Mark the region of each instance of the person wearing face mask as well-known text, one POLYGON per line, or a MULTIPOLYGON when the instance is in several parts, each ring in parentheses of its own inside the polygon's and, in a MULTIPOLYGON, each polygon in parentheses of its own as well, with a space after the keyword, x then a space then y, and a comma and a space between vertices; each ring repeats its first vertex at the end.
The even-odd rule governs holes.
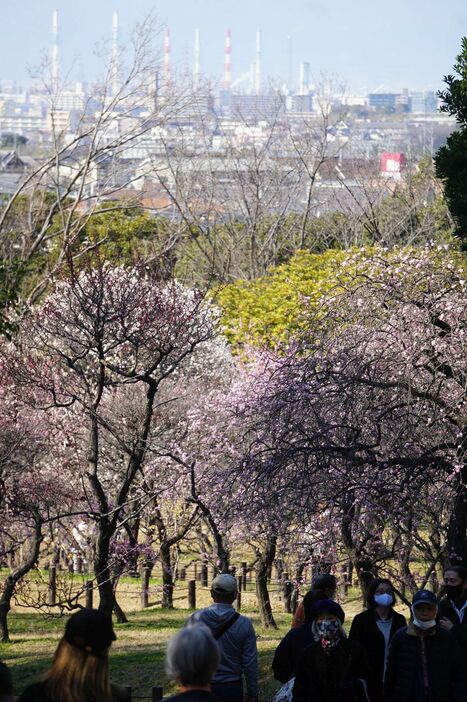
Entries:
POLYGON ((443 597, 440 601, 438 615, 438 624, 452 635, 460 646, 463 652, 465 664, 467 669, 467 569, 461 566, 448 566, 444 573, 443 597))
POLYGON ((296 665, 292 702, 370 702, 367 693, 368 665, 364 649, 358 642, 349 640, 346 636, 343 626, 345 615, 341 607, 334 601, 327 599, 314 602, 312 608, 312 629, 316 640, 305 648, 296 665))
POLYGON ((366 610, 356 615, 352 623, 349 634, 349 639, 357 641, 365 648, 370 667, 370 677, 368 684, 370 699, 374 702, 383 702, 383 683, 390 641, 398 630, 406 626, 406 619, 393 609, 396 601, 391 581, 384 578, 375 578, 369 586, 366 599, 366 610))
POLYGON ((438 611, 437 597, 429 590, 419 590, 414 596, 411 609, 413 621, 394 635, 390 645, 384 684, 384 702, 465 702, 467 695, 465 676, 462 664, 460 648, 454 638, 436 624, 436 618, 438 611))

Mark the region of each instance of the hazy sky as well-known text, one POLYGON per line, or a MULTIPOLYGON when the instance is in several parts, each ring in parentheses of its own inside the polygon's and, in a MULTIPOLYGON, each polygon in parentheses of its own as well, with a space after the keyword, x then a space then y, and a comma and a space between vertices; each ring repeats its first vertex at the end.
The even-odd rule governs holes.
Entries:
POLYGON ((112 10, 118 10, 122 36, 126 33, 152 10, 170 27, 173 63, 192 62, 195 27, 200 29, 202 70, 212 76, 222 76, 223 38, 226 27, 232 30, 234 79, 247 71, 254 59, 256 29, 262 32, 264 74, 286 79, 289 71, 288 35, 293 49, 293 73, 298 81, 299 62, 308 61, 315 76, 323 72, 337 75, 345 81, 353 93, 365 90, 440 88, 443 74, 449 71, 460 48, 461 35, 467 35, 467 0, 289 0, 168 0, 162 3, 151 0, 0 0, 0 79, 12 79, 27 82, 28 66, 38 65, 42 50, 47 50, 51 42, 51 14, 55 7, 60 12, 61 62, 66 69, 74 62, 80 78, 91 79, 98 73, 98 61, 94 54, 96 43, 110 37, 112 10))

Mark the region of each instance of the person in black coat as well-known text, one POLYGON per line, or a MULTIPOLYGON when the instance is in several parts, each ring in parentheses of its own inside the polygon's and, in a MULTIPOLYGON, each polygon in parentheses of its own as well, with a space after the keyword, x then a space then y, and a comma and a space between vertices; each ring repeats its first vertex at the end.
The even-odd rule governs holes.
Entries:
POLYGON ((296 666, 292 702, 355 702, 359 700, 368 700, 366 693, 366 682, 368 678, 368 665, 363 647, 357 641, 348 641, 342 626, 345 615, 340 606, 331 600, 314 602, 312 610, 313 623, 312 628, 319 638, 305 648, 296 666))
POLYGON ((436 625, 436 617, 438 608, 436 596, 428 590, 420 590, 414 596, 412 606, 413 623, 397 632, 393 638, 390 647, 384 685, 384 702, 466 702, 467 694, 460 649, 453 637, 447 632, 436 625))
POLYGON ((461 566, 448 566, 444 573, 443 597, 439 603, 438 616, 437 620, 439 625, 453 636, 463 651, 464 660, 467 668, 467 569, 461 566))
POLYGON ((305 595, 303 602, 305 620, 303 624, 290 630, 281 641, 276 649, 273 660, 272 666, 274 677, 281 682, 285 683, 293 677, 296 664, 306 647, 312 643, 315 639, 312 629, 312 607, 314 599, 310 592, 305 595))
POLYGON ((369 694, 371 702, 381 702, 383 698, 383 682, 390 641, 398 630, 407 625, 404 617, 393 609, 396 601, 392 584, 388 579, 380 578, 375 578, 370 585, 366 599, 367 609, 356 615, 352 623, 349 634, 349 640, 358 642, 365 648, 370 668, 370 677, 368 682, 369 694))

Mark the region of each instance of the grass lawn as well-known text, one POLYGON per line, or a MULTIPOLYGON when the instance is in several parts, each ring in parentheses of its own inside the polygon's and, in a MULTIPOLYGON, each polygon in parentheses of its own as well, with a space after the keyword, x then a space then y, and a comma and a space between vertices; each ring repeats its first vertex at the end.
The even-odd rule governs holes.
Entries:
MULTIPOLYGON (((117 640, 112 647, 110 659, 111 677, 113 682, 132 686, 133 698, 143 697, 150 698, 152 685, 163 686, 165 696, 175 691, 174 685, 164 676, 164 659, 165 645, 170 636, 182 627, 191 612, 183 601, 175 603, 185 607, 171 610, 163 610, 157 605, 142 611, 131 611, 130 602, 125 600, 123 592, 120 602, 126 611, 130 623, 115 626, 117 640)), ((11 667, 16 695, 20 693, 25 686, 38 679, 48 666, 64 627, 64 618, 17 608, 9 615, 11 644, 0 644, 0 657, 11 667)), ((256 599, 253 592, 242 593, 242 612, 252 618, 257 633, 260 668, 260 698, 269 701, 279 685, 272 677, 271 662, 277 644, 290 627, 291 615, 283 613, 283 607, 277 594, 273 594, 272 599, 278 630, 265 629, 261 626, 256 610, 256 599)), ((357 592, 351 591, 344 607, 347 615, 346 626, 350 624, 352 617, 361 609, 357 592)), ((198 607, 206 606, 210 601, 208 591, 198 591, 198 607)))

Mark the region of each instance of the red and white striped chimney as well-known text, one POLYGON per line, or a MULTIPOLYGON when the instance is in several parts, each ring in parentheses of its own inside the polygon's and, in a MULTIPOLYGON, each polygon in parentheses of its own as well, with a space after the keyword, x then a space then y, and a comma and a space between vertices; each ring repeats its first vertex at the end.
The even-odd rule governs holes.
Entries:
POLYGON ((164 87, 168 87, 171 82, 171 71, 170 54, 171 50, 170 45, 170 32, 167 27, 164 34, 163 47, 163 83, 164 87))
POLYGON ((225 34, 224 57, 224 77, 223 84, 224 90, 229 91, 231 90, 232 80, 232 55, 231 32, 229 28, 225 34))

